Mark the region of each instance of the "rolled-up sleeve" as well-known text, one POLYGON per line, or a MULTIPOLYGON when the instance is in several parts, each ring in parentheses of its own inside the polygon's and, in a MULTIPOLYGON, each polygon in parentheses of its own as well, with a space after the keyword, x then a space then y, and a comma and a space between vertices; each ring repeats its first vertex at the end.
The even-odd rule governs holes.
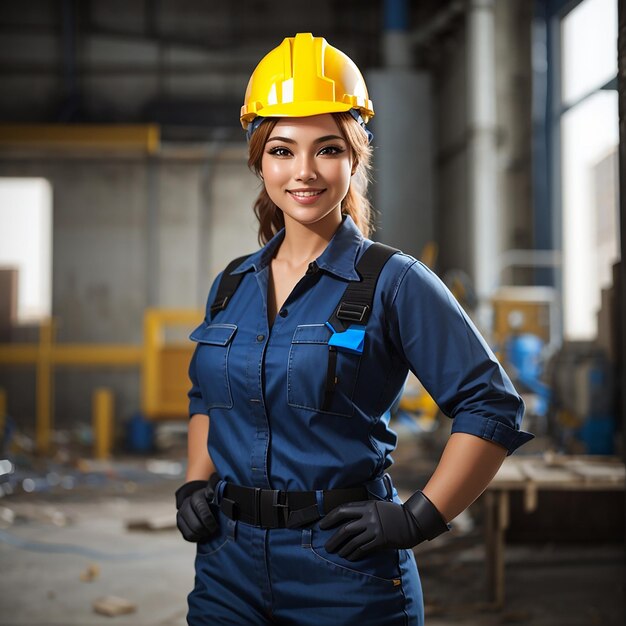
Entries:
MULTIPOLYGON (((196 344, 190 363, 188 371, 188 375, 192 385, 191 389, 188 391, 189 405, 188 413, 190 418, 195 414, 201 414, 208 415, 208 411, 206 407, 206 403, 203 398, 201 389, 198 378, 196 364, 198 348, 198 344, 196 344)), ((209 314, 210 310, 210 306, 216 295, 220 280, 223 272, 220 272, 214 281, 209 291, 205 311, 205 316, 204 320, 207 324, 210 319, 209 314)))
POLYGON ((468 316, 441 280, 421 262, 408 262, 397 282, 389 315, 389 335, 394 348, 433 398, 445 415, 453 419, 451 432, 464 432, 495 442, 507 449, 507 456, 528 441, 534 438, 533 434, 520 430, 525 405, 508 376, 487 344, 468 316))

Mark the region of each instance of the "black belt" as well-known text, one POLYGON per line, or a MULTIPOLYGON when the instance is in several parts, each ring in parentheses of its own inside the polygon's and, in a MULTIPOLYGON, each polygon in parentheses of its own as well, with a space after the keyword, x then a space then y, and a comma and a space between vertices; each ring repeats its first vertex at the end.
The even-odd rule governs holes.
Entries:
MULTIPOLYGON (((321 518, 315 491, 286 491, 246 487, 226 482, 219 507, 228 518, 264 528, 295 528, 309 524, 321 518)), ((324 515, 337 506, 350 502, 368 500, 369 492, 364 486, 355 488, 324 490, 322 500, 322 507, 324 515)))

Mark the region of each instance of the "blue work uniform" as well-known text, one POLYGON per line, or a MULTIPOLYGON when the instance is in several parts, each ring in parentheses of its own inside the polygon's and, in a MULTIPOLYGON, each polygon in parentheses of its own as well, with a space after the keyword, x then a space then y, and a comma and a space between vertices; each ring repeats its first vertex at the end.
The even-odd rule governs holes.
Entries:
MULTIPOLYGON (((391 256, 380 273, 361 351, 337 350, 336 385, 330 404, 324 405, 329 339, 333 333, 327 324, 348 283, 360 279, 355 266, 372 241, 364 237, 350 216, 345 216, 323 253, 310 265, 273 320, 268 320, 267 295, 271 261, 284 237, 284 228, 232 272, 244 275, 227 308, 209 316, 221 274, 213 283, 208 298, 206 319, 190 336, 197 344, 189 368, 191 382, 189 414, 210 414, 208 451, 221 479, 215 492, 218 505, 225 482, 267 489, 309 491, 369 485, 372 496, 402 502, 393 486, 380 480, 391 463, 398 436, 389 427, 389 409, 411 370, 452 422, 451 431, 468 433, 501 444, 509 454, 534 436, 519 429, 525 405, 500 364, 467 315, 437 276, 418 260, 402 252, 391 256)), ((189 624, 417 624, 423 624, 423 598, 413 551, 386 549, 354 563, 324 550, 324 545, 337 529, 320 530, 317 522, 303 528, 261 528, 230 519, 219 511, 220 531, 197 547, 195 588, 189 596, 189 624)))

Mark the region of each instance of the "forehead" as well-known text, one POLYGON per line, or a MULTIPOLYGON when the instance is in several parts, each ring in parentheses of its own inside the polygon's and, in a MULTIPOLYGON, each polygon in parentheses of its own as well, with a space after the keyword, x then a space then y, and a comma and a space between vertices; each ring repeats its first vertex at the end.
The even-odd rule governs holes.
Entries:
POLYGON ((274 128, 272 135, 279 135, 296 139, 312 139, 326 135, 335 135, 342 136, 339 128, 334 118, 331 114, 321 114, 313 116, 288 118, 286 117, 279 120, 274 128))

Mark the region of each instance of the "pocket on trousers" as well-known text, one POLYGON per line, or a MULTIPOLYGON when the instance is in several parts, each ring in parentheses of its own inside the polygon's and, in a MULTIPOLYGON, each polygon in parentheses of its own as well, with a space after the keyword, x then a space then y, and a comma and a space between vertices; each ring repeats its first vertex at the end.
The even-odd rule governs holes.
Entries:
POLYGON ((354 414, 353 398, 360 365, 361 355, 337 349, 336 360, 333 392, 327 406, 324 405, 329 363, 329 350, 328 341, 332 333, 325 324, 299 325, 294 332, 289 353, 287 382, 288 388, 287 399, 290 406, 349 417, 354 414))
POLYGON ((401 586, 401 580, 400 559, 404 557, 401 551, 393 549, 382 550, 369 555, 363 559, 352 561, 343 558, 336 553, 328 553, 324 547, 325 543, 338 531, 338 527, 322 531, 317 525, 311 529, 311 544, 308 548, 317 560, 326 567, 341 575, 356 577, 363 581, 375 583, 391 588, 401 586))
MULTIPOLYGON (((218 514, 216 518, 218 523, 218 529, 207 540, 197 543, 197 557, 208 557, 215 554, 221 550, 230 540, 227 532, 226 531, 226 524, 222 518, 222 514, 218 510, 218 514)), ((215 507, 211 506, 212 511, 216 511, 215 507)))
POLYGON ((237 329, 237 325, 227 324, 210 324, 202 323, 188 336, 192 341, 197 342, 196 370, 203 397, 207 409, 214 408, 232 408, 233 404, 228 369, 228 362, 231 343, 237 329))

